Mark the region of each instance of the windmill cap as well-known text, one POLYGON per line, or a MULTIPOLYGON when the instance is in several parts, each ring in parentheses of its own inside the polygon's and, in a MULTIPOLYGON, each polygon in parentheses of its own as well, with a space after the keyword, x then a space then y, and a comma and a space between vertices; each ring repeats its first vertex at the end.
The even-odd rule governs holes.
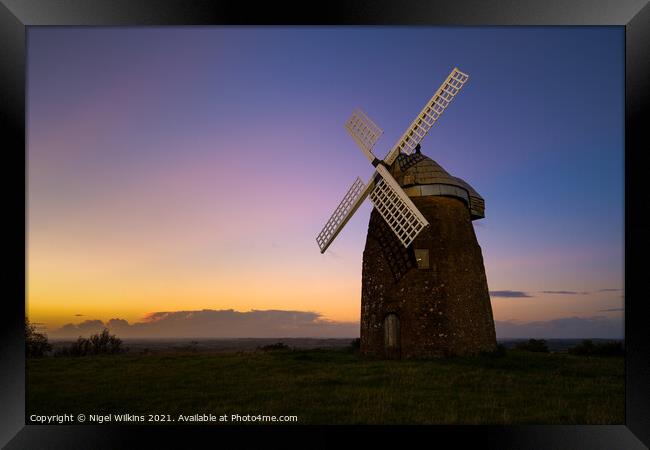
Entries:
POLYGON ((484 199, 466 181, 451 175, 436 162, 422 153, 418 152, 410 155, 400 154, 396 159, 391 167, 391 173, 409 197, 415 197, 435 195, 455 197, 464 201, 470 210, 471 220, 481 219, 485 217, 484 211, 485 207, 484 199))

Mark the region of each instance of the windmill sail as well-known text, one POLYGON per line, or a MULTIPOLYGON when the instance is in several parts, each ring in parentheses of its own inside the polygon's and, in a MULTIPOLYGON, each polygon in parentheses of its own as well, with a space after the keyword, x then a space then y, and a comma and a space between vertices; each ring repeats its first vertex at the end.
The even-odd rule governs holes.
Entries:
POLYGON ((407 130, 400 138, 384 160, 389 167, 401 152, 408 154, 414 153, 415 149, 461 89, 468 79, 468 75, 454 68, 447 78, 418 115, 407 130))
POLYGON ((380 214, 405 247, 409 246, 417 236, 423 228, 427 226, 428 222, 394 179, 386 169, 381 165, 376 168, 382 176, 377 182, 375 187, 370 194, 370 198, 375 207, 380 214))
POLYGON ((322 230, 316 238, 321 253, 324 253, 334 239, 368 195, 375 185, 374 178, 369 181, 369 183, 364 185, 363 181, 358 176, 357 178, 344 197, 322 230))
POLYGON ((375 157, 372 153, 372 149, 377 141, 383 133, 383 130, 381 129, 359 109, 356 109, 345 124, 346 129, 368 158, 372 161, 375 157))

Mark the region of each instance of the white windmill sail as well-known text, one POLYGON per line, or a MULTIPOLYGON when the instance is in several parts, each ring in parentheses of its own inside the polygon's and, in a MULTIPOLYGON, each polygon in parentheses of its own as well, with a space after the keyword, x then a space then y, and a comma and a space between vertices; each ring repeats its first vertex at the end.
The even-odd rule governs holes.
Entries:
POLYGON ((364 153, 368 156, 372 154, 372 149, 377 141, 384 132, 378 126, 359 109, 356 109, 345 124, 346 129, 364 153))
POLYGON ((368 184, 364 184, 360 177, 358 177, 345 195, 343 199, 333 213, 324 227, 318 235, 316 239, 320 249, 321 253, 324 253, 334 239, 368 195, 370 191, 374 188, 374 177, 368 184))
POLYGON ((370 198, 374 205, 391 229, 400 240, 404 247, 408 247, 417 236, 429 223, 385 167, 379 165, 376 170, 382 177, 376 184, 376 186, 370 194, 370 198))
POLYGON ((454 68, 446 79, 414 120, 406 131, 400 138, 384 160, 387 165, 391 165, 400 152, 411 154, 422 140, 433 125, 439 118, 467 81, 469 76, 456 68, 454 68))

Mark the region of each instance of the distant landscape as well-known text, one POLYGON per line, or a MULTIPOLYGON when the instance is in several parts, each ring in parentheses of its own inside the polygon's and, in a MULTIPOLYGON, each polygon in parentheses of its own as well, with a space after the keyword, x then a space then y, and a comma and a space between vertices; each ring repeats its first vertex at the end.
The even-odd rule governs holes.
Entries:
MULTIPOLYGON (((159 338, 173 339, 189 337, 197 339, 260 338, 340 338, 345 339, 359 336, 360 326, 359 321, 341 321, 325 319, 319 312, 294 310, 261 310, 239 311, 232 309, 203 309, 199 310, 167 311, 150 313, 141 320, 130 322, 124 319, 114 318, 106 321, 86 318, 77 323, 68 323, 60 327, 47 327, 46 332, 51 339, 72 339, 100 332, 106 328, 123 339, 140 339, 159 338)), ((550 320, 530 321, 495 320, 496 337, 505 339, 526 338, 546 338, 551 337, 567 339, 594 338, 622 339, 624 335, 623 328, 623 318, 618 311, 586 317, 566 316, 550 320)), ((511 291, 491 293, 493 295, 514 295, 511 291)))
MULTIPOLYGON (((318 348, 327 349, 341 349, 349 346, 353 338, 348 338, 218 338, 175 338, 171 339, 159 338, 122 339, 126 350, 133 353, 151 352, 188 351, 186 350, 214 352, 251 351, 264 346, 280 342, 285 344, 290 348, 305 350, 318 348)), ((553 352, 564 352, 580 343, 582 339, 551 339, 545 340, 549 350, 553 352)), ((50 339, 54 352, 73 343, 75 339, 50 339)), ((498 343, 503 345, 507 348, 513 348, 518 343, 527 341, 521 337, 511 339, 497 339, 498 343)), ((594 338, 592 342, 625 342, 620 339, 602 339, 594 338)))

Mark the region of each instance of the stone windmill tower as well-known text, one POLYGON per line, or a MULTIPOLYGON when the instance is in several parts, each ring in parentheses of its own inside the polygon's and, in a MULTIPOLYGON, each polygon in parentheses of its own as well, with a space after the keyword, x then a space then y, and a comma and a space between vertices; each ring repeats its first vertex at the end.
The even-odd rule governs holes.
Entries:
POLYGON ((322 254, 368 195, 375 206, 371 214, 363 257, 361 315, 361 354, 389 358, 420 358, 472 354, 495 349, 496 339, 492 312, 481 250, 471 222, 484 217, 484 200, 467 182, 449 174, 440 165, 420 152, 420 142, 467 81, 468 75, 455 68, 384 159, 380 160, 373 155, 372 148, 383 132, 361 110, 355 110, 345 127, 376 169, 367 185, 358 177, 316 239, 322 254))

